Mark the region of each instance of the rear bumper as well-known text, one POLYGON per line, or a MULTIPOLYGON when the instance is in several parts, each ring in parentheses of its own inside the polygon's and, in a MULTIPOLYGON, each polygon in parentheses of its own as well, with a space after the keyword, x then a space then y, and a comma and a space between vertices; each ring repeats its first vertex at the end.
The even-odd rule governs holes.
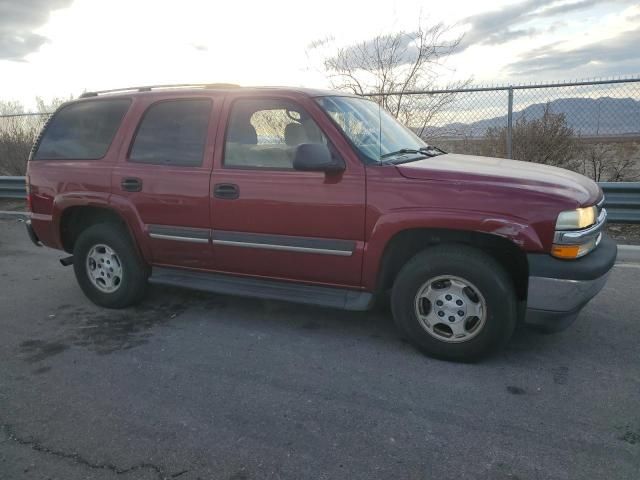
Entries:
POLYGON ((42 243, 39 239, 35 232, 31 223, 31 220, 26 220, 25 223, 26 228, 28 235, 30 239, 35 245, 40 247, 44 245, 42 243))
POLYGON ((617 245, 609 237, 603 236, 599 246, 591 253, 577 260, 558 260, 546 254, 528 254, 529 278, 527 309, 525 316, 525 323, 549 331, 559 331, 569 326, 577 317, 581 310, 605 285, 611 269, 614 266, 617 254, 617 245))

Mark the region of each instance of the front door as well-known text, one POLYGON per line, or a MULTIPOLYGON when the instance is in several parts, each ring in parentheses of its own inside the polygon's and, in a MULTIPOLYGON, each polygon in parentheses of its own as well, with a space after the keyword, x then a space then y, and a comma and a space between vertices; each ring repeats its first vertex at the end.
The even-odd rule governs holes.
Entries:
POLYGON ((227 128, 219 133, 212 179, 212 237, 216 270, 239 274, 344 286, 359 286, 360 282, 364 242, 365 192, 364 167, 343 142, 339 145, 329 140, 326 129, 331 129, 335 139, 337 130, 318 108, 307 101, 307 108, 289 98, 231 96, 225 106, 225 118, 228 117, 227 128), (346 171, 337 174, 297 171, 291 167, 296 146, 303 143, 324 143, 346 162, 346 171))

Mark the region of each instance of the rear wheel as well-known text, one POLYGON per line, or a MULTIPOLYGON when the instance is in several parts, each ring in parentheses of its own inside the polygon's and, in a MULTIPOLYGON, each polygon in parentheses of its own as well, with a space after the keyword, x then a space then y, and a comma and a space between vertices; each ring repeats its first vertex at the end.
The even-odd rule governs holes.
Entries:
POLYGON ((74 269, 77 280, 85 295, 93 302, 98 305, 110 308, 123 308, 136 303, 143 297, 147 281, 147 268, 130 240, 128 232, 121 227, 110 224, 98 224, 88 228, 81 233, 74 246, 74 269))
POLYGON ((403 267, 395 281, 392 292, 392 311, 397 325, 410 341, 428 355, 449 360, 474 361, 504 345, 512 335, 517 320, 517 304, 514 289, 509 276, 497 261, 480 250, 464 245, 440 245, 428 249, 418 254, 403 267))

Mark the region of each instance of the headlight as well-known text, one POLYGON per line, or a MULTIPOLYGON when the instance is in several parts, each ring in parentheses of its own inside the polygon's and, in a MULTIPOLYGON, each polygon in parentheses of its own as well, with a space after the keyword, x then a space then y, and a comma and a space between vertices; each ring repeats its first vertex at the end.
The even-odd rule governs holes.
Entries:
POLYGON ((598 208, 595 206, 575 209, 574 210, 561 212, 558 217, 551 251, 551 255, 557 258, 566 259, 574 259, 579 258, 589 253, 597 247, 602 237, 601 231, 605 224, 607 214, 604 207, 598 215, 598 208))
POLYGON ((575 210, 561 212, 558 217, 556 224, 556 230, 577 230, 587 228, 595 223, 598 216, 597 207, 593 206, 591 207, 579 208, 575 210))

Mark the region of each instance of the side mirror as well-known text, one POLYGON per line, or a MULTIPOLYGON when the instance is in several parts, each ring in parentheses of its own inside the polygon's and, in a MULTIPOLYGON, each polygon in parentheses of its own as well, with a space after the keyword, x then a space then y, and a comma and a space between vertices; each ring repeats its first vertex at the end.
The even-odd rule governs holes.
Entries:
POLYGON ((334 159, 328 147, 323 144, 314 143, 310 144, 301 144, 296 147, 293 163, 293 169, 301 171, 321 171, 329 173, 333 173, 340 172, 345 170, 345 165, 343 159, 334 159))

